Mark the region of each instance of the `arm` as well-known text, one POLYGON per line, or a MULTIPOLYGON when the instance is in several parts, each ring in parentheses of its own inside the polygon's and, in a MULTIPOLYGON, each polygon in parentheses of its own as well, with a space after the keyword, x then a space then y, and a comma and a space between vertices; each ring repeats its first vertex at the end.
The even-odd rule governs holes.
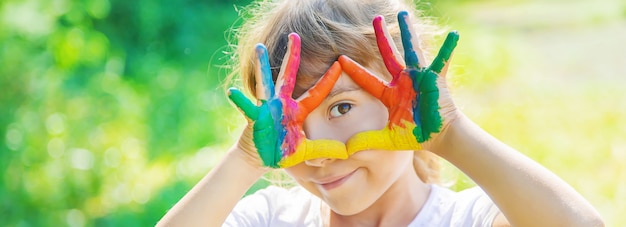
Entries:
POLYGON ((603 223, 597 211, 579 194, 569 185, 549 170, 493 137, 460 113, 457 117, 437 139, 430 149, 453 164, 475 181, 490 196, 509 222, 516 226, 603 226, 603 223))
POLYGON ((264 174, 268 169, 252 165, 250 161, 246 161, 242 151, 235 147, 228 152, 224 159, 194 186, 159 222, 156 226, 220 226, 224 221, 236 204, 254 182, 264 174))

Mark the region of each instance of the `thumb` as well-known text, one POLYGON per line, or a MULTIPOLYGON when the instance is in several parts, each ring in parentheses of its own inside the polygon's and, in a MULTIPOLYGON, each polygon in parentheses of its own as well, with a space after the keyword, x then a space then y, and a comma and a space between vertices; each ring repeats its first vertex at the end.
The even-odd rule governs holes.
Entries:
POLYGON ((457 31, 451 31, 447 36, 447 37, 439 51, 436 57, 433 61, 429 68, 438 74, 442 72, 442 69, 447 70, 448 63, 452 53, 456 47, 459 39, 459 35, 457 31))

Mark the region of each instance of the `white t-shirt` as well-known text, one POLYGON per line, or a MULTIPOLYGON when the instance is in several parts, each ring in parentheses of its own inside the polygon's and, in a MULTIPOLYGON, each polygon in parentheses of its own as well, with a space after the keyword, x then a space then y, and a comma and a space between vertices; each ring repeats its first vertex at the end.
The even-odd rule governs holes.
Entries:
MULTIPOLYGON (((322 200, 300 187, 286 189, 273 186, 258 191, 242 199, 235 207, 226 220, 223 226, 276 226, 280 227, 285 226, 323 226, 321 212, 322 200)), ((409 227, 434 226, 491 226, 495 217, 500 211, 480 188, 476 187, 459 192, 455 192, 437 185, 431 185, 431 191, 427 200, 415 219, 408 225, 409 227)))

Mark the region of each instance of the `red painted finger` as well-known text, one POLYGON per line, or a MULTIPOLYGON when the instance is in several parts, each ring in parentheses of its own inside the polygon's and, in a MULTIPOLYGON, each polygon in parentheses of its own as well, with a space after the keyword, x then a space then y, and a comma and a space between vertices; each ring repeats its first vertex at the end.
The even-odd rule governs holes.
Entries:
POLYGON ((383 17, 379 15, 375 17, 373 21, 373 25, 376 37, 376 41, 378 46, 379 51, 383 59, 383 61, 387 69, 394 78, 395 79, 406 66, 399 60, 399 54, 391 36, 388 31, 386 27, 385 21, 383 17))

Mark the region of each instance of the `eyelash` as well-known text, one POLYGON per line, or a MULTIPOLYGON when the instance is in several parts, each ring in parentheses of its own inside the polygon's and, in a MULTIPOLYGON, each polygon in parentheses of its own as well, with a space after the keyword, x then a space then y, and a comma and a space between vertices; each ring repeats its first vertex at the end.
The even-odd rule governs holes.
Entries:
POLYGON ((345 102, 340 102, 342 103, 337 103, 337 104, 332 106, 329 111, 329 114, 331 118, 335 118, 340 117, 346 114, 352 109, 353 105, 353 104, 345 102), (348 110, 344 113, 340 113, 338 108, 343 105, 349 105, 347 106, 348 110), (338 116, 335 116, 336 115, 338 116))

